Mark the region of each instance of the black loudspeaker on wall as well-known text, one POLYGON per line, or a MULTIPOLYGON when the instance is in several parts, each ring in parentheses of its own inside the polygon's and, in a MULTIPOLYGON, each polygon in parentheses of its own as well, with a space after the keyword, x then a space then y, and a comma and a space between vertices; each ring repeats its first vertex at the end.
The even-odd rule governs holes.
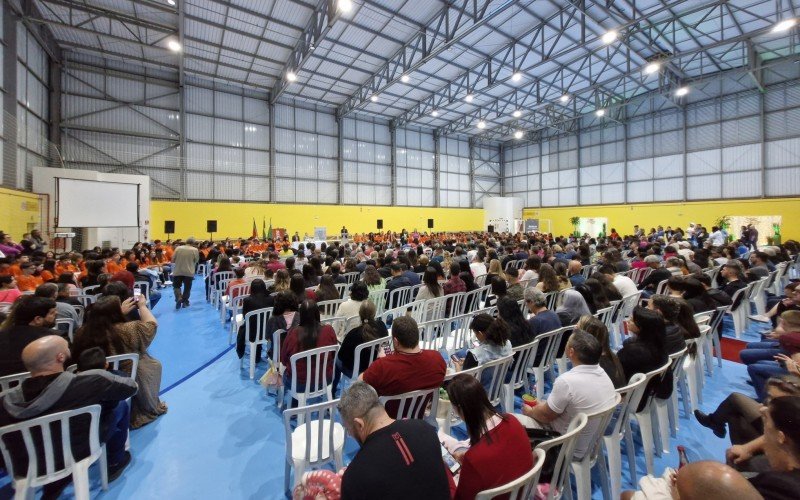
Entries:
POLYGON ((377 229, 383 229, 383 220, 381 219, 377 219, 377 229))
POLYGON ((175 221, 167 220, 164 224, 164 232, 168 234, 176 233, 175 232, 175 221))
POLYGON ((428 229, 432 229, 434 226, 434 219, 430 219, 430 217, 427 221, 427 225, 428 229))
POLYGON ((207 232, 212 233, 217 232, 217 221, 215 220, 207 220, 207 232))
POLYGON ((488 231, 489 233, 493 233, 494 231, 494 227, 493 225, 489 225, 488 227, 488 231))

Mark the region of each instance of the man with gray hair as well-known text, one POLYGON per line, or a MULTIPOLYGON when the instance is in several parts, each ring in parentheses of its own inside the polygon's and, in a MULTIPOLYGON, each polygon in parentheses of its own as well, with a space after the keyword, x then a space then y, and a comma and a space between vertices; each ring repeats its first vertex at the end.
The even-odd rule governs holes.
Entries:
POLYGON ((562 326, 559 318, 557 314, 547 308, 546 297, 542 291, 534 287, 529 287, 524 289, 523 296, 527 307, 532 316, 528 320, 534 337, 558 329, 562 326))
POLYGON ((644 258, 644 263, 652 270, 648 276, 640 283, 638 288, 646 293, 642 294, 646 296, 655 292, 659 283, 670 278, 672 275, 671 271, 661 266, 661 261, 659 257, 655 255, 649 255, 644 258))
MULTIPOLYGON (((592 414, 609 408, 615 404, 616 394, 614 386, 604 369, 599 364, 602 353, 602 347, 597 339, 589 333, 576 329, 569 338, 565 353, 574 366, 571 370, 557 377, 547 398, 534 406, 523 405, 522 410, 525 416, 514 415, 528 428, 553 430, 562 434, 566 431, 572 418, 579 413, 592 414)), ((598 422, 592 422, 580 433, 574 452, 573 460, 582 458, 588 450, 591 438, 595 433, 598 422)))
POLYGON ((356 381, 342 396, 338 407, 345 430, 359 442, 361 448, 345 471, 342 481, 342 499, 369 499, 381 496, 382 500, 415 498, 449 499, 451 482, 449 473, 442 458, 440 443, 435 429, 424 421, 416 419, 395 420, 388 415, 375 390, 366 382, 356 381))

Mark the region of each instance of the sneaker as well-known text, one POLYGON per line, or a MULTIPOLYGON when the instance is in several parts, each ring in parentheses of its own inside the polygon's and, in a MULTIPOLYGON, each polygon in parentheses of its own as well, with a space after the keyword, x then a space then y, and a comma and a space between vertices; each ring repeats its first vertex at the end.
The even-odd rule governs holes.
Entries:
POLYGON ((182 303, 180 301, 176 301, 175 308, 177 310, 181 309, 182 303))
POLYGON ((726 427, 724 424, 720 424, 714 421, 710 415, 704 413, 699 410, 694 410, 694 415, 698 422, 703 426, 712 430, 717 437, 722 438, 726 437, 726 427))
POLYGON ((130 463, 132 458, 130 452, 125 451, 123 458, 118 464, 110 465, 108 467, 108 483, 112 482, 119 478, 122 473, 127 467, 130 463))
POLYGON ((190 304, 189 300, 184 300, 182 303, 184 308, 188 308, 190 305, 190 304))
POLYGON ((771 323, 770 319, 763 315, 750 315, 749 318, 750 319, 757 322, 766 323, 771 323))

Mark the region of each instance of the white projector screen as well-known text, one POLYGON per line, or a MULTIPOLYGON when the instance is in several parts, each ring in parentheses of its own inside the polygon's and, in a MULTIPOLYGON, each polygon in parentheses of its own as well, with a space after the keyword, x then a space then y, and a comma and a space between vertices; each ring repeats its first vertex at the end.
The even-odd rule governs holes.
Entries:
POLYGON ((58 208, 57 213, 59 227, 138 227, 139 188, 138 184, 129 184, 110 182, 82 180, 62 178, 56 178, 58 208))

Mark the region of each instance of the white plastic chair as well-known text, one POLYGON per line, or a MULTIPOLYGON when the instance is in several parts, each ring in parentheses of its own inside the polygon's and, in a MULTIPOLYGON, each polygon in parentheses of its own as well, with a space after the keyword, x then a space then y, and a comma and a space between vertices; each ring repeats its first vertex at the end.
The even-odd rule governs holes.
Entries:
POLYGON ((237 299, 242 296, 246 296, 250 294, 251 282, 247 281, 248 282, 236 284, 232 286, 228 294, 221 296, 220 318, 222 325, 229 320, 228 311, 232 313, 230 317, 235 319, 235 313, 233 305, 233 300, 237 299))
POLYGON ((326 346, 300 352, 291 356, 290 363, 292 374, 289 395, 298 401, 298 406, 304 406, 308 400, 318 397, 325 396, 328 401, 333 400, 332 393, 332 375, 328 377, 328 366, 332 367, 339 348, 339 344, 330 346, 326 346), (297 363, 301 360, 305 360, 305 387, 301 392, 298 388, 297 363))
POLYGON ((31 377, 30 372, 23 372, 21 373, 13 374, 1 377, 0 378, 0 394, 21 384, 23 380, 31 377))
POLYGON ((755 306, 756 314, 761 315, 766 315, 766 296, 765 291, 770 283, 770 278, 763 278, 758 280, 751 290, 748 297, 751 303, 755 306))
MULTIPOLYGON (((603 439, 603 444, 607 454, 608 475, 610 479, 610 498, 620 498, 621 492, 621 444, 624 436, 626 443, 626 452, 632 483, 636 484, 635 449, 629 423, 631 413, 635 411, 645 393, 647 382, 646 375, 638 373, 633 375, 626 386, 617 389, 616 391, 622 398, 619 411, 612 425, 608 427, 603 439)), ((605 474, 606 470, 600 470, 601 474, 605 474)))
POLYGON ((533 490, 536 488, 541 471, 545 461, 545 452, 538 448, 533 450, 534 458, 534 465, 532 469, 518 478, 503 485, 487 490, 483 490, 476 495, 475 500, 491 500, 498 497, 508 498, 508 500, 526 500, 532 497, 533 490))
POLYGON ((727 308, 726 313, 731 315, 734 325, 734 333, 736 338, 740 339, 742 334, 747 327, 747 318, 750 308, 748 299, 750 291, 756 283, 752 283, 736 291, 732 297, 732 303, 727 308))
POLYGON ((387 305, 388 296, 390 291, 385 288, 380 290, 374 290, 369 292, 369 299, 376 307, 376 317, 379 316, 385 312, 387 305))
POLYGON ((547 500, 554 500, 559 498, 564 495, 571 499, 571 488, 569 480, 569 471, 574 452, 578 439, 588 423, 588 419, 587 415, 583 413, 578 413, 571 421, 566 432, 560 436, 543 442, 537 445, 535 449, 540 449, 546 453, 550 449, 556 446, 561 446, 553 468, 553 472, 547 497, 547 500))
POLYGON ((349 290, 351 285, 348 283, 336 283, 338 284, 334 284, 334 286, 339 294, 340 299, 345 299, 349 290))
POLYGON ((244 324, 243 317, 243 303, 245 298, 249 297, 249 295, 237 295, 230 301, 229 308, 231 315, 231 322, 229 332, 229 346, 232 342, 234 337, 238 330, 244 324))
POLYGON ((16 500, 33 499, 35 489, 72 475, 75 498, 79 500, 90 500, 89 467, 99 460, 102 490, 108 490, 108 477, 105 445, 100 443, 99 430, 101 405, 92 405, 87 407, 46 415, 0 428, 0 449, 9 475, 12 479, 16 500), (70 430, 73 419, 82 415, 88 415, 90 419, 89 428, 89 456, 77 461, 73 455, 71 434, 70 430), (26 471, 15 471, 11 453, 6 444, 6 438, 21 434, 27 454, 28 466, 26 471), (39 463, 35 442, 41 441, 44 448, 44 463, 39 463), (60 439, 56 440, 53 431, 56 425, 60 430, 60 439), (62 467, 57 469, 56 454, 63 459, 62 467), (40 474, 39 469, 44 469, 44 473, 40 474))
MULTIPOLYGON (((544 394, 544 377, 546 372, 551 370, 564 330, 560 328, 549 332, 538 335, 533 342, 536 346, 531 363, 527 371, 528 375, 534 375, 535 379, 535 393, 536 397, 542 397, 544 394), (539 350, 543 354, 536 363, 536 354, 539 350)), ((529 386, 528 391, 534 393, 529 386)), ((529 379, 525 378, 529 385, 530 387, 529 379)))
POLYGON ((294 468, 294 487, 299 484, 304 472, 309 469, 333 463, 337 471, 343 467, 343 451, 345 440, 345 429, 337 420, 337 406, 340 400, 333 400, 317 404, 290 409, 283 412, 286 448, 285 455, 285 469, 284 486, 287 493, 290 488, 290 479, 291 469, 294 468), (292 431, 292 420, 295 416, 299 425, 292 431))
POLYGON ((317 306, 318 306, 321 317, 331 317, 335 316, 338 309, 341 304, 349 299, 341 299, 337 299, 317 302, 317 306))
POLYGON ((513 354, 516 358, 513 368, 511 377, 508 383, 505 383, 503 389, 503 410, 507 413, 514 413, 514 391, 525 386, 528 368, 533 361, 538 345, 535 340, 530 343, 518 346, 513 348, 513 354))
MULTIPOLYGON (((654 473, 654 455, 655 447, 654 420, 655 414, 654 396, 646 391, 643 397, 648 399, 642 411, 638 411, 638 406, 632 407, 633 415, 638 424, 644 453, 647 473, 651 475, 654 473)), ((671 368, 672 362, 668 361, 665 365, 646 374, 645 386, 647 387, 653 378, 663 379, 664 374, 671 368)))
MULTIPOLYGON (((354 352, 354 358, 352 376, 352 380, 358 379, 358 376, 368 368, 370 364, 376 360, 380 349, 391 348, 392 344, 392 340, 391 336, 386 336, 371 341, 365 342, 357 346, 354 352), (369 356, 370 362, 367 366, 361 367, 361 357, 364 350, 369 350, 369 356)), ((342 375, 340 383, 351 380, 343 374, 342 375)), ((346 385, 342 385, 342 392, 346 387, 346 385)))
MULTIPOLYGON (((271 339, 267 337, 266 329, 269 318, 272 316, 273 308, 264 308, 251 311, 244 315, 243 322, 245 329, 245 342, 249 347, 249 377, 252 381, 255 377, 256 357, 257 345, 267 345, 271 339), (252 327, 256 331, 251 333, 251 317, 255 323, 252 327), (254 336, 254 340, 250 341, 252 333, 254 336)), ((244 361, 243 357, 240 361, 240 370, 244 361)), ((229 337, 229 345, 231 339, 229 337)))
MULTIPOLYGON (((661 448, 665 453, 669 453, 670 436, 677 437, 678 427, 677 394, 679 390, 679 384, 684 376, 684 365, 688 356, 688 348, 684 348, 683 350, 669 355, 673 377, 673 390, 671 396, 666 399, 654 398, 655 409, 658 420, 661 448)), ((656 448, 656 452, 660 457, 659 448, 656 448)))
MULTIPOLYGON (((572 457, 571 467, 575 480, 578 500, 591 500, 591 469, 599 462, 601 471, 605 471, 607 466, 601 449, 602 439, 615 412, 621 401, 621 395, 617 393, 613 404, 603 410, 587 415, 587 430, 591 429, 593 433, 586 452, 583 457, 572 457)), ((601 473, 604 498, 609 498, 610 487, 607 476, 601 473)))
POLYGON ((66 333, 71 344, 73 341, 75 326, 75 322, 70 318, 57 318, 55 322, 54 330, 58 331, 60 335, 66 333))

